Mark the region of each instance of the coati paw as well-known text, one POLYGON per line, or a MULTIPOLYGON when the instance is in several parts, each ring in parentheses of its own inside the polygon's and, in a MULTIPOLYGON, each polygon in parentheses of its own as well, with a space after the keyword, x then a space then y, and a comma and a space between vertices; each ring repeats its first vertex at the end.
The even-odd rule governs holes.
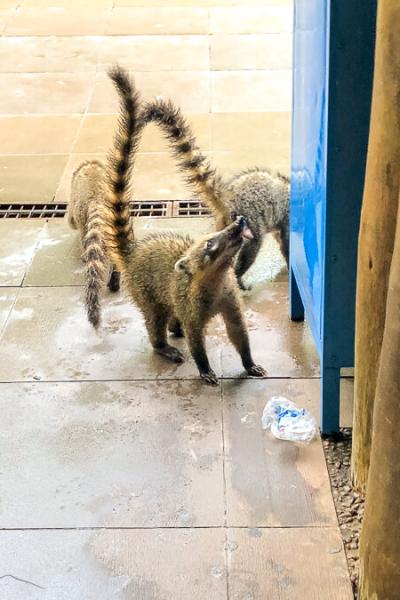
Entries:
POLYGON ((249 283, 248 285, 244 284, 241 278, 237 278, 237 281, 240 289, 244 291, 249 291, 253 288, 252 287, 249 283))
POLYGON ((207 383, 211 385, 218 385, 219 382, 217 377, 215 373, 211 370, 207 372, 200 373, 200 377, 207 383))
POLYGON ((252 366, 247 369, 246 369, 249 376, 256 377, 262 377, 266 376, 266 371, 262 366, 258 365, 252 365, 252 366))
POLYGON ((176 348, 172 346, 168 345, 165 346, 161 348, 156 348, 155 351, 159 354, 163 356, 172 362, 177 363, 183 363, 185 359, 183 353, 181 352, 176 348))

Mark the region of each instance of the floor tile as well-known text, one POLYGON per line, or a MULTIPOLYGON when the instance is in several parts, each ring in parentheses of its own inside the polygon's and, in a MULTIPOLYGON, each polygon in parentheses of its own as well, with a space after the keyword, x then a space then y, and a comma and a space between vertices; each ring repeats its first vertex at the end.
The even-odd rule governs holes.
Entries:
MULTIPOLYGON (((91 8, 93 10, 106 9, 110 9, 113 5, 113 0, 68 0, 68 6, 75 8, 78 10, 91 8)), ((63 0, 24 0, 24 7, 31 7, 35 8, 40 7, 65 7, 67 1, 63 0)))
MULTIPOLYGON (((117 115, 89 114, 84 117, 83 124, 73 151, 76 153, 106 153, 112 144, 113 136, 117 122, 117 115)), ((166 141, 160 129, 154 124, 149 124, 144 130, 140 141, 139 148, 139 152, 170 152, 166 141)), ((210 145, 210 116, 207 114, 190 114, 190 124, 198 143, 204 151, 208 150, 210 145)))
POLYGON ((116 7, 112 10, 107 28, 107 35, 138 35, 151 34, 155 35, 176 34, 208 34, 208 13, 207 8, 179 6, 157 7, 155 16, 154 7, 150 6, 146 7, 145 5, 136 7, 116 7))
MULTIPOLYGON (((152 6, 157 7, 167 7, 171 5, 176 6, 191 6, 200 7, 211 6, 215 4, 215 0, 174 0, 171 4, 171 0, 151 0, 152 6)), ((146 0, 115 0, 114 5, 118 7, 123 6, 147 6, 146 0)), ((236 3, 236 0, 218 0, 218 5, 232 5, 236 3)))
POLYGON ((0 156, 0 169, 2 186, 0 190, 0 203, 41 203, 52 202, 54 198, 60 178, 66 165, 68 159, 67 155, 22 155, 18 156, 0 156), (21 179, 21 173, 23 173, 23 179, 21 179))
POLYGON ((101 35, 105 33, 108 19, 110 15, 110 9, 102 8, 94 6, 87 8, 87 5, 77 6, 70 3, 66 6, 66 2, 62 2, 60 6, 56 6, 57 2, 52 1, 50 6, 34 7, 30 7, 25 4, 8 20, 5 32, 5 35, 28 36, 26 35, 45 36, 68 36, 91 35, 101 35))
POLYGON ((116 62, 128 70, 136 72, 145 71, 154 71, 155 67, 160 71, 209 70, 209 49, 208 36, 190 35, 174 35, 146 36, 142 35, 126 36, 114 36, 107 38, 106 43, 101 45, 99 56, 99 69, 106 69, 116 62))
POLYGON ((2 573, 16 574, 20 579, 9 577, 0 580, 0 592, 4 600, 39 600, 45 596, 47 600, 107 600, 111 598, 143 600, 200 600, 207 598, 214 600, 227 600, 224 558, 224 531, 219 529, 139 530, 116 530, 0 532, 0 562, 2 573))
POLYGON ((21 73, 17 74, 0 74, 0 114, 66 114, 83 113, 86 108, 93 83, 92 76, 88 74, 68 73, 21 73))
POLYGON ((209 154, 212 156, 214 167, 218 169, 224 176, 228 178, 233 176, 241 171, 250 167, 268 168, 290 176, 290 148, 287 146, 283 137, 275 153, 272 143, 267 139, 263 149, 259 147, 255 140, 255 147, 249 147, 243 146, 230 152, 228 151, 214 151, 209 154))
POLYGON ((219 6, 214 6, 210 8, 210 33, 241 33, 246 34, 269 33, 286 33, 291 32, 293 19, 293 9, 291 1, 281 5, 277 2, 270 5, 262 6, 231 6, 227 7, 219 6))
POLYGON ((47 286, 51 287, 58 286, 84 285, 83 265, 80 258, 81 252, 79 236, 76 230, 72 230, 64 218, 61 223, 57 221, 51 221, 44 224, 42 235, 37 247, 31 264, 24 280, 24 286, 47 286))
MULTIPOLYGON (((46 288, 42 287, 22 288, 1 339, 0 358, 0 381, 31 381, 37 378, 46 381, 97 380, 182 379, 198 379, 198 371, 190 357, 185 340, 173 340, 173 344, 183 351, 187 360, 183 365, 173 364, 154 353, 149 342, 141 314, 123 293, 113 294, 106 292, 103 303, 103 320, 98 333, 87 322, 83 304, 83 289, 75 287, 46 288), (18 354, 19 362, 9 364, 3 357, 18 354)), ((219 342, 210 326, 207 342, 209 360, 217 374, 221 373, 219 342)))
POLYGON ((0 72, 7 73, 37 73, 58 72, 62 73, 71 72, 95 72, 98 56, 100 39, 96 37, 60 37, 56 36, 46 37, 12 37, 0 38, 0 72))
POLYGON ((251 70, 264 69, 290 69, 292 61, 292 33, 279 34, 281 35, 271 34, 258 35, 254 34, 226 35, 218 34, 211 37, 210 52, 211 70, 234 70, 247 69, 251 70))
POLYGON ((35 220, 26 220, 2 219, 0 222, 0 286, 20 286, 29 267, 44 226, 43 221, 35 220))
POLYGON ((229 567, 228 582, 228 592, 230 600, 273 600, 278 598, 286 600, 312 599, 317 600, 352 600, 353 596, 350 585, 342 541, 339 533, 334 529, 300 528, 302 529, 238 529, 228 530, 228 561, 229 567))
MULTIPOLYGON (((183 111, 208 113, 209 109, 209 73, 205 71, 153 71, 149 72, 138 72, 134 73, 136 84, 142 95, 143 99, 149 100, 155 97, 171 98, 183 111)), ((92 98, 88 108, 88 113, 118 113, 118 101, 116 92, 106 74, 101 73, 97 76, 92 98)))
POLYGON ((224 382, 223 388, 224 408, 225 468, 227 503, 227 522, 229 526, 261 527, 266 526, 302 527, 307 526, 336 525, 336 517, 322 445, 320 438, 313 440, 309 445, 300 445, 275 439, 270 433, 261 429, 261 416, 266 402, 273 396, 283 396, 292 400, 301 407, 309 408, 311 395, 317 397, 315 384, 300 379, 294 383, 287 380, 263 381, 248 381, 242 382, 224 382))
POLYGON ((20 288, 14 287, 2 287, 0 290, 0 334, 3 329, 6 323, 16 299, 19 289, 20 288))
POLYGON ((65 154, 71 152, 81 121, 81 117, 72 115, 56 116, 19 115, 13 116, 0 117, 0 144, 1 154, 65 154))
POLYGON ((0 2, 0 34, 3 34, 4 30, 6 29, 7 25, 15 12, 15 8, 3 8, 3 6, 0 2))
POLYGON ((1 528, 93 527, 158 527, 223 526, 224 516, 220 388, 207 388, 201 381, 175 382, 138 382, 1 384, 2 425, 0 429, 3 451, 0 460, 2 500, 1 528))
POLYGON ((211 80, 212 112, 245 112, 282 111, 286 112, 291 110, 291 70, 245 71, 219 71, 210 73, 211 80))
POLYGON ((0 0, 0 9, 14 9, 20 4, 20 0, 0 0))
MULTIPOLYGON (((244 307, 253 355, 266 369, 268 377, 283 377, 287 378, 310 377, 319 376, 319 361, 312 335, 307 325, 290 321, 288 314, 288 281, 283 281, 266 285, 257 285, 249 294, 244 297, 244 307)), ((224 345, 222 351, 223 371, 224 377, 238 376, 241 372, 235 351, 230 344, 225 345, 226 338, 224 329, 217 330, 224 345)))
MULTIPOLYGON (((244 154, 243 147, 252 151, 259 150, 259 160, 267 165, 273 158, 277 161, 287 160, 290 155, 291 114, 287 112, 265 112, 261 113, 229 112, 227 113, 212 113, 210 127, 211 135, 211 150, 237 152, 242 150, 244 154)), ((250 164, 249 158, 246 164, 250 164)))

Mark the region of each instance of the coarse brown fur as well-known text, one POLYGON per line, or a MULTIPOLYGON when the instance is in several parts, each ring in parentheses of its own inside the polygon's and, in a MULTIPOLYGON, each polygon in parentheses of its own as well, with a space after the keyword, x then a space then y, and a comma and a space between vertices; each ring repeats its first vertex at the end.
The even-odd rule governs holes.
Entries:
POLYGON ((177 159, 180 170, 186 174, 186 183, 201 197, 214 213, 216 220, 216 230, 222 229, 234 220, 238 214, 244 216, 254 236, 253 240, 244 242, 235 263, 235 271, 240 287, 245 288, 241 278, 254 261, 261 247, 263 238, 266 233, 273 232, 278 238, 283 256, 288 262, 289 244, 289 179, 283 175, 266 169, 255 168, 246 170, 225 181, 221 177, 211 166, 208 160, 201 152, 197 145, 189 125, 178 108, 169 101, 155 100, 144 105, 142 116, 144 124, 155 122, 161 127, 177 159))
POLYGON ((96 328, 99 324, 100 320, 99 294, 104 282, 107 278, 109 291, 117 292, 120 286, 120 275, 108 259, 100 227, 98 205, 99 199, 104 193, 104 182, 106 171, 104 165, 97 161, 86 161, 77 168, 72 177, 70 200, 68 205, 67 216, 70 226, 79 231, 82 251, 82 258, 86 268, 86 305, 88 309, 88 319, 96 328))
POLYGON ((211 318, 221 313, 226 324, 229 337, 241 356, 244 367, 251 376, 262 376, 266 372, 253 362, 250 350, 248 335, 240 302, 237 285, 231 265, 232 260, 239 250, 246 227, 243 219, 238 219, 223 231, 205 236, 195 242, 190 238, 173 233, 151 234, 141 240, 135 239, 133 229, 129 221, 129 186, 135 151, 141 128, 138 118, 138 96, 127 74, 119 68, 115 68, 109 73, 121 98, 121 116, 113 150, 109 157, 106 192, 101 207, 101 215, 108 251, 121 272, 130 295, 143 314, 151 343, 155 351, 175 362, 183 362, 183 354, 167 342, 167 329, 177 335, 185 334, 192 355, 203 379, 212 384, 217 383, 217 378, 210 366, 205 349, 206 327, 211 318))

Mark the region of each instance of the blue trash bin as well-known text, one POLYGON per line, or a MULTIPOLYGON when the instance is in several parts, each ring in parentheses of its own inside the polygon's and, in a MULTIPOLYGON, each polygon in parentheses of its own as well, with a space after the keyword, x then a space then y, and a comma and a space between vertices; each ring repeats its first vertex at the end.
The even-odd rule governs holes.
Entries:
POLYGON ((376 13, 376 0, 295 0, 294 17, 292 143, 290 237, 290 318, 301 321, 306 313, 320 357, 321 369, 321 430, 325 435, 339 430, 340 368, 354 366, 355 293, 358 233, 367 151, 373 71, 376 13))

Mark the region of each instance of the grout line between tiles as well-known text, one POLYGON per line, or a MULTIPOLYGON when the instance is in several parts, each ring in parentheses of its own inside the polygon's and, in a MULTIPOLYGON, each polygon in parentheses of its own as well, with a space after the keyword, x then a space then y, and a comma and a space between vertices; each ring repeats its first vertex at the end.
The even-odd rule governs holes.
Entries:
MULTIPOLYGON (((22 288, 18 285, 14 300, 13 301, 3 325, 0 330, 0 340, 7 326, 12 312, 14 308, 21 290, 22 288)), ((17 286, 6 286, 9 287, 13 287, 15 288, 17 286)))
POLYGON ((255 529, 260 530, 283 529, 287 530, 289 529, 298 530, 339 529, 336 524, 312 524, 310 525, 272 525, 268 526, 250 525, 231 525, 226 527, 221 525, 209 525, 181 526, 103 526, 49 527, 0 527, 0 532, 17 531, 90 531, 107 530, 111 531, 115 530, 130 531, 130 530, 151 531, 197 530, 242 530, 255 529))
POLYGON ((226 461, 225 463, 226 456, 225 433, 224 410, 224 386, 221 381, 221 421, 222 443, 223 461, 222 459, 223 481, 224 505, 224 544, 225 566, 226 592, 227 600, 229 600, 229 563, 228 540, 227 515, 227 496, 226 473, 226 461))
MULTIPOLYGON (((96 383, 129 383, 140 382, 144 383, 149 382, 157 383, 166 382, 184 382, 195 381, 202 382, 199 377, 194 375, 193 377, 182 377, 170 378, 166 377, 162 378, 148 378, 104 379, 51 379, 41 380, 34 379, 16 380, 6 380, 0 381, 0 385, 21 384, 52 384, 65 383, 69 384, 96 383)), ((301 381, 318 381, 321 377, 318 375, 311 377, 300 377, 284 376, 261 378, 255 378, 257 379, 242 377, 219 377, 219 382, 232 381, 276 381, 280 380, 301 381)))

